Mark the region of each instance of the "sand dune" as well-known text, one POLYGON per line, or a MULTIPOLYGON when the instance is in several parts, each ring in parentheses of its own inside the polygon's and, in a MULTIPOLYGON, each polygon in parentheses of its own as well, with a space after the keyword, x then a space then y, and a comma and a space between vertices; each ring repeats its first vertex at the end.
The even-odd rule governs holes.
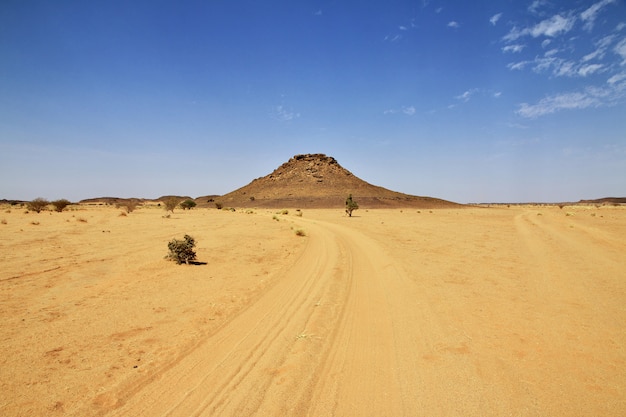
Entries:
POLYGON ((143 208, 122 218, 118 209, 97 206, 61 213, 26 214, 17 208, 0 215, 0 327, 0 414, 4 416, 62 415, 77 416, 530 416, 626 415, 626 338, 625 281, 626 210, 618 207, 531 207, 424 210, 360 210, 350 219, 339 210, 306 210, 301 218, 262 209, 235 212, 204 209, 175 213, 167 219, 158 208, 143 208), (177 265, 164 259, 168 240, 186 233, 196 237, 199 265, 177 265), (295 229, 305 230, 306 237, 295 236, 295 229))

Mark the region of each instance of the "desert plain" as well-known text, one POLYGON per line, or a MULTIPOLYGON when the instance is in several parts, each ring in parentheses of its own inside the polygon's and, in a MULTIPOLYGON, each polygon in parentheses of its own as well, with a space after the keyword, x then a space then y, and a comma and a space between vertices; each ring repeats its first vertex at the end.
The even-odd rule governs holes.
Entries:
POLYGON ((169 214, 157 206, 141 207, 128 215, 110 205, 74 205, 62 212, 26 213, 24 208, 4 206, 0 214, 0 413, 5 416, 379 416, 626 416, 626 207, 600 206, 507 206, 448 209, 358 209, 351 218, 336 209, 295 210, 244 209, 234 211, 203 208, 169 214), (181 265, 165 260, 168 241, 186 234, 196 238, 197 264, 181 265))

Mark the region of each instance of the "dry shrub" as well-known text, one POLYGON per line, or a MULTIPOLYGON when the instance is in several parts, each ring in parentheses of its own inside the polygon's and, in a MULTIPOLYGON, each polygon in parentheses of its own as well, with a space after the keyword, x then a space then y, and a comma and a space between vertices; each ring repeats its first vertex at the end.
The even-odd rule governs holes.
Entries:
POLYGON ((174 239, 169 242, 168 245, 169 252, 166 258, 176 262, 180 264, 184 263, 189 264, 190 261, 194 261, 196 258, 196 254, 194 250, 195 245, 195 241, 192 237, 188 235, 184 235, 183 240, 174 239))

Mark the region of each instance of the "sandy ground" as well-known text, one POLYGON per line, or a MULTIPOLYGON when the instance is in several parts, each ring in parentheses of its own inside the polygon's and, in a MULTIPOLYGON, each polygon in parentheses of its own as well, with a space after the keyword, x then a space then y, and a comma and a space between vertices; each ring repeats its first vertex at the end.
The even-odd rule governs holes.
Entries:
POLYGON ((309 210, 298 218, 293 208, 287 216, 266 210, 229 212, 212 209, 177 211, 167 219, 160 208, 142 208, 124 217, 117 208, 95 206, 59 213, 24 213, 24 209, 4 207, 0 217, 0 416, 13 416, 467 416, 626 416, 626 207, 525 207, 442 210, 360 210, 350 219, 339 210, 309 210), (196 239, 199 265, 180 265, 164 260, 169 240, 187 233, 196 239))

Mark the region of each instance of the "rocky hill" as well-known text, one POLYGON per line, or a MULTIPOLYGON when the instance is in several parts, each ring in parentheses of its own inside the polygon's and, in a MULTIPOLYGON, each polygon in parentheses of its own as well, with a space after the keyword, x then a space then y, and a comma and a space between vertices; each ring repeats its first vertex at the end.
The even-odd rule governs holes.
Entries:
MULTIPOLYGON (((321 154, 305 154, 295 156, 268 175, 254 180, 249 184, 223 196, 214 198, 215 202, 220 202, 226 207, 256 207, 279 208, 283 207, 306 208, 340 208, 344 206, 346 197, 351 193, 362 208, 408 207, 425 208, 460 207, 456 203, 434 198, 413 196, 396 192, 365 182, 341 166, 334 158, 321 154)), ((206 203, 197 198, 198 203, 206 203)))

